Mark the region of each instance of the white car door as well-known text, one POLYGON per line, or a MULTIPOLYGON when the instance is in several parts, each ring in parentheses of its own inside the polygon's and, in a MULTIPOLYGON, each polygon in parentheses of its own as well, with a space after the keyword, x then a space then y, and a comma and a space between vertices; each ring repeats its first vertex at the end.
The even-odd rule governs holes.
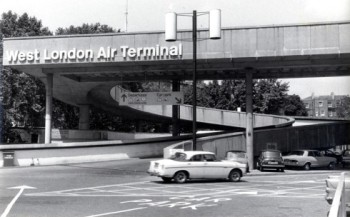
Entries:
POLYGON ((207 154, 204 155, 205 163, 204 172, 205 178, 221 178, 228 177, 228 173, 225 171, 224 164, 222 161, 217 161, 215 155, 207 154))
POLYGON ((193 156, 192 156, 190 160, 187 162, 186 162, 184 170, 185 168, 190 174, 190 178, 205 178, 204 173, 205 163, 204 158, 202 154, 198 154, 193 156))

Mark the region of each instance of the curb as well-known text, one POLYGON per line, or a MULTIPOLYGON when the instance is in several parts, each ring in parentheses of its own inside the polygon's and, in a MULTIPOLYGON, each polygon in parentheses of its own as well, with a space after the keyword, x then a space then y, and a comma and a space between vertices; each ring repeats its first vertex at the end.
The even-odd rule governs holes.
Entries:
POLYGON ((284 172, 277 172, 271 171, 273 172, 267 171, 262 172, 258 170, 253 170, 248 173, 244 176, 266 176, 285 175, 292 175, 315 174, 323 174, 327 172, 331 174, 344 172, 342 171, 344 170, 321 170, 305 171, 299 170, 301 171, 295 170, 288 170, 284 172))

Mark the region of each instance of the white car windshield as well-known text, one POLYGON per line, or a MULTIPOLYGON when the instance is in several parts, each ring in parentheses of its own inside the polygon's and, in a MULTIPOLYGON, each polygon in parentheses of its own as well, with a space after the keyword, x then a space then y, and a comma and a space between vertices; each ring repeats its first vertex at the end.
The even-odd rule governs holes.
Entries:
POLYGON ((291 152, 287 155, 292 155, 303 156, 304 152, 305 151, 293 151, 291 152))

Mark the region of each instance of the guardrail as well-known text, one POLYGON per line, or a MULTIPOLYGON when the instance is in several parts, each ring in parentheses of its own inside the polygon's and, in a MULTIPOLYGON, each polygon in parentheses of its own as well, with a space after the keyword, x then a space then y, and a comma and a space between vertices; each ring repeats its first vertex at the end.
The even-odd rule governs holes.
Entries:
POLYGON ((346 172, 342 172, 339 178, 338 184, 337 187, 330 210, 328 217, 345 217, 347 216, 346 211, 346 204, 345 197, 346 199, 345 193, 346 195, 345 186, 345 175, 347 174, 346 172))

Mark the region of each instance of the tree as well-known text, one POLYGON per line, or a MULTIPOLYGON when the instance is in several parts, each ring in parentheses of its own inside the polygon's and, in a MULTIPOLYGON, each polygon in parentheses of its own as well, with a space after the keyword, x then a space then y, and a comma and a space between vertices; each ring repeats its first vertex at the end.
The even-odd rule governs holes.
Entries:
POLYGON ((307 116, 307 114, 308 114, 304 104, 298 95, 290 95, 286 97, 286 100, 284 110, 284 114, 288 116, 307 116))
MULTIPOLYGON (((1 143, 10 140, 12 136, 11 127, 15 127, 22 126, 30 128, 34 126, 43 126, 44 109, 45 101, 45 88, 42 82, 34 77, 19 71, 6 67, 1 67, 1 97, 1 112, 2 116, 1 125, 1 143)), ((6 13, 3 13, 0 22, 0 57, 2 60, 3 51, 2 42, 3 38, 12 37, 25 37, 30 36, 53 35, 47 28, 42 26, 42 22, 34 17, 29 17, 27 12, 20 16, 10 11, 6 13)))
MULTIPOLYGON (((306 110, 298 95, 288 96, 287 94, 289 86, 288 83, 284 83, 276 79, 261 79, 253 81, 253 112, 259 113, 283 115, 286 109, 286 115, 306 115, 306 110)), ((198 106, 202 106, 207 107, 235 111, 240 107, 242 111, 246 111, 246 85, 244 80, 225 80, 221 82, 215 81, 207 83, 201 83, 198 87, 197 94, 198 106)), ((185 96, 185 103, 192 105, 192 87, 190 86, 184 88, 185 96)))
POLYGON ((288 83, 283 83, 275 79, 258 79, 254 87, 254 111, 259 113, 270 114, 283 115, 283 108, 284 108, 289 87, 288 83))
POLYGON ((346 96, 341 100, 340 107, 339 105, 336 109, 336 112, 338 117, 350 119, 350 96, 346 96))
POLYGON ((85 23, 81 25, 83 26, 75 26, 71 25, 70 27, 66 28, 58 28, 55 33, 57 35, 65 35, 84 34, 92 34, 107 33, 120 32, 120 29, 117 30, 117 31, 111 27, 110 27, 107 25, 102 25, 99 23, 91 24, 87 24, 85 23))

